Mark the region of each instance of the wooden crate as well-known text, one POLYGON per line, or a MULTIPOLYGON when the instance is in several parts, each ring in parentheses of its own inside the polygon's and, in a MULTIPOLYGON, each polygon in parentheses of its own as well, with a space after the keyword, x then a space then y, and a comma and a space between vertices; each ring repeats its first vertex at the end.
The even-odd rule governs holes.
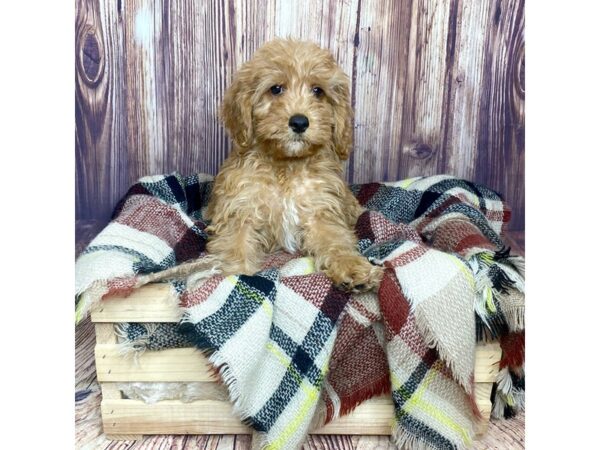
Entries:
MULTIPOLYGON (((115 440, 138 439, 147 434, 247 434, 252 432, 233 415, 230 403, 226 401, 202 400, 187 403, 177 400, 167 400, 148 405, 142 401, 124 398, 116 384, 122 382, 215 382, 206 359, 199 350, 192 348, 181 348, 145 353, 136 360, 123 358, 119 353, 114 324, 125 322, 178 322, 178 310, 169 299, 169 291, 166 285, 157 284, 143 287, 126 298, 116 298, 105 300, 91 315, 96 331, 95 356, 97 375, 102 391, 101 411, 104 431, 107 437, 115 440)), ((390 435, 393 412, 393 406, 389 395, 371 399, 358 406, 352 413, 310 432, 316 434, 390 435)), ((477 403, 486 420, 478 430, 479 435, 485 432, 491 411, 490 393, 498 370, 498 362, 501 355, 498 343, 477 345, 475 375, 477 403)))

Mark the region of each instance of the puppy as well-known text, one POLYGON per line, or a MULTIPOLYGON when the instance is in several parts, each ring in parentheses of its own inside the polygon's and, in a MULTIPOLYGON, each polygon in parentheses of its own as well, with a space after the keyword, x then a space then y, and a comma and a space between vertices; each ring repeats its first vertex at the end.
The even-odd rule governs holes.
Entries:
POLYGON ((378 285, 383 273, 381 268, 373 265, 358 252, 354 226, 363 210, 342 179, 342 161, 347 159, 352 142, 352 114, 347 76, 336 63, 331 54, 312 43, 278 39, 264 45, 240 68, 225 95, 221 110, 222 119, 233 140, 233 150, 216 176, 206 215, 211 221, 207 251, 220 261, 226 274, 252 274, 260 270, 265 254, 282 249, 291 253, 300 252, 314 257, 316 269, 321 270, 338 286, 349 291, 370 290, 378 285))

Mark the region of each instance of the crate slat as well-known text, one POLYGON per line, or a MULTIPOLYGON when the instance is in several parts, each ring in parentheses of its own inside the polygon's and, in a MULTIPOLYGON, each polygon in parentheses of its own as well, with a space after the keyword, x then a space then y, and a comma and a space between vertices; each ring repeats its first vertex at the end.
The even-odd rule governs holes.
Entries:
POLYGON ((475 393, 476 403, 481 413, 485 420, 481 421, 477 426, 476 433, 479 435, 483 435, 487 430, 489 423, 489 418, 491 414, 492 406, 491 399, 490 399, 493 386, 493 381, 488 383, 475 383, 475 393))
MULTIPOLYGON (((157 382, 161 381, 168 382, 215 381, 214 377, 210 370, 210 364, 204 355, 198 350, 194 348, 182 348, 157 351, 147 351, 136 358, 126 358, 120 354, 118 344, 97 344, 95 349, 97 374, 99 382, 157 382)), ((479 345, 476 348, 475 383, 489 383, 495 381, 495 377, 498 370, 498 362, 500 358, 500 346, 496 343, 491 344, 479 345)))
MULTIPOLYGON (((110 400, 102 401, 102 412, 105 432, 112 434, 250 434, 251 430, 240 422, 234 415, 230 402, 208 400, 185 403, 178 401, 163 401, 153 404, 148 404, 135 400, 110 400)), ((389 434, 393 409, 391 401, 387 398, 369 400, 358 406, 351 414, 310 433, 317 434, 339 434, 384 435, 389 434)))
POLYGON ((126 358, 119 353, 119 346, 110 344, 96 344, 95 351, 96 366, 98 381, 103 382, 174 382, 215 381, 210 364, 200 351, 194 348, 180 348, 157 351, 146 351, 137 358, 126 358))
POLYGON ((168 400, 150 404, 135 400, 109 400, 102 400, 101 404, 104 432, 112 434, 249 434, 250 430, 239 421, 234 419, 232 412, 232 407, 228 402, 208 400, 185 403, 174 400, 168 400))
MULTIPOLYGON (((98 339, 95 351, 98 379, 105 393, 102 403, 102 415, 105 434, 115 439, 148 434, 245 434, 251 431, 233 415, 231 403, 224 401, 204 400, 188 403, 174 400, 148 404, 141 401, 121 398, 115 382, 215 382, 215 377, 207 360, 201 352, 194 348, 170 349, 156 352, 148 351, 135 358, 125 358, 120 354, 114 331, 114 324, 125 322, 153 323, 158 322, 179 322, 180 312, 167 284, 154 284, 136 290, 129 297, 104 300, 92 314, 92 319, 96 324, 98 339)), ((386 435, 390 433, 393 414, 393 406, 389 395, 367 401, 357 407, 352 414, 343 417, 312 433, 324 434, 386 435)), ((498 369, 501 352, 499 343, 477 344, 475 371, 476 401, 485 419, 478 427, 477 431, 480 435, 486 431, 491 410, 490 394, 498 369)))
POLYGON ((171 288, 169 284, 163 283, 157 283, 144 286, 134 290, 128 297, 111 297, 101 301, 99 305, 91 312, 91 318, 93 322, 112 322, 116 323, 127 322, 178 322, 181 316, 181 312, 178 307, 177 302, 171 295, 171 288))
POLYGON ((476 383, 487 383, 494 382, 499 369, 499 362, 502 354, 500 346, 498 342, 492 342, 488 343, 478 343, 475 350, 475 358, 474 379, 476 383))
MULTIPOLYGON (((123 434, 250 434, 251 430, 245 426, 235 417, 231 404, 225 401, 205 400, 186 403, 174 400, 168 400, 150 404, 135 400, 118 400, 108 399, 102 401, 102 415, 105 432, 118 435, 123 434)), ((317 430, 313 430, 310 434, 380 435, 390 435, 393 413, 393 405, 389 396, 382 396, 365 401, 350 414, 342 417, 317 430)), ((477 403, 485 414, 486 408, 480 401, 487 404, 487 411, 489 411, 489 393, 492 387, 479 383, 476 388, 477 403)))

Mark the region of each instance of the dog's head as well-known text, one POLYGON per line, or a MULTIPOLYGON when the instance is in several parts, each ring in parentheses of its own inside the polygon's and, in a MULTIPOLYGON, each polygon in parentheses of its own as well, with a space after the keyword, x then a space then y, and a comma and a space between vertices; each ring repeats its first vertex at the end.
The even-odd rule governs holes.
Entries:
POLYGON ((335 151, 340 159, 347 159, 352 141, 352 114, 347 76, 336 63, 329 51, 319 48, 316 44, 291 40, 277 39, 264 45, 255 53, 254 57, 240 68, 224 97, 221 114, 226 127, 242 152, 249 148, 257 145, 277 158, 302 158, 313 154, 318 151, 335 151))

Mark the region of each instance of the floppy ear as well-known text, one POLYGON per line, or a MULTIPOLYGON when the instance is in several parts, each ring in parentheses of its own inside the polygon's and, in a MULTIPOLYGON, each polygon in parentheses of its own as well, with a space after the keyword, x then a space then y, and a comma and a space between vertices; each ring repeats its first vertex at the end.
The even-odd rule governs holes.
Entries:
POLYGON ((353 129, 352 131, 352 120, 353 116, 350 98, 348 77, 343 73, 339 82, 332 88, 335 93, 333 101, 334 115, 334 125, 333 136, 334 148, 340 159, 345 160, 348 158, 352 144, 353 129))
POLYGON ((249 71, 243 66, 235 76, 230 87, 226 90, 221 108, 221 117, 232 138, 242 151, 248 148, 252 144, 253 138, 252 109, 252 105, 251 94, 253 93, 249 71))

